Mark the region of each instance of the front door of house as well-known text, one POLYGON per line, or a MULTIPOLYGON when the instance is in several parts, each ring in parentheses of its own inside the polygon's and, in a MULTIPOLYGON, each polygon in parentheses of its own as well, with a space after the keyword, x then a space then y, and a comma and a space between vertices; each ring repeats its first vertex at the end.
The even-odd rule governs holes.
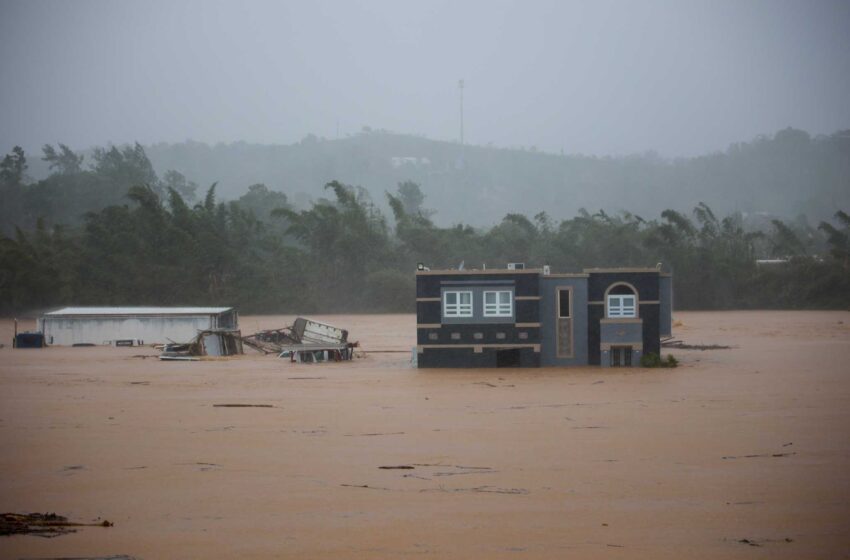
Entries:
POLYGON ((632 367, 632 346, 612 346, 609 353, 610 355, 610 367, 632 367))

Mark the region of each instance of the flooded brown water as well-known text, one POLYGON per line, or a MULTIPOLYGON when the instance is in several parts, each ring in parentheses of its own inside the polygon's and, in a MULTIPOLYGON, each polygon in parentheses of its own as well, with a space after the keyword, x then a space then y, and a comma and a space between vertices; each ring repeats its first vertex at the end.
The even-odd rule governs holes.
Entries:
MULTIPOLYGON (((58 513, 78 521, 111 520, 114 528, 86 527, 74 534, 48 539, 29 536, 0 537, 0 558, 130 555, 140 558, 487 558, 842 558, 850 547, 850 312, 676 312, 675 336, 689 343, 733 345, 732 350, 673 350, 682 365, 675 369, 415 370, 408 354, 415 341, 415 319, 412 315, 316 316, 348 329, 362 344, 367 356, 347 363, 304 365, 257 354, 213 361, 160 363, 149 348, 86 348, 10 349, 11 321, 0 321, 0 464, 0 511, 58 513), (269 407, 214 407, 226 403, 274 405, 269 407)), ((292 317, 242 317, 242 332, 287 325, 292 317)))

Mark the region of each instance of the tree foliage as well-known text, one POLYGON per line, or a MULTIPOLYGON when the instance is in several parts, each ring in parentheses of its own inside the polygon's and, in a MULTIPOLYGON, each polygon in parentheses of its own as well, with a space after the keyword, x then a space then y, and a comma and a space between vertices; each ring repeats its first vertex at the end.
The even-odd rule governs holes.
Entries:
POLYGON ((294 210, 284 194, 254 183, 238 201, 220 202, 215 183, 194 203, 196 186, 176 171, 159 180, 141 146, 97 150, 89 167, 82 168, 82 158, 60 144, 58 150, 45 145, 44 156, 54 169, 46 180, 30 183, 26 177, 26 154, 17 148, 0 162, 3 234, 0 238, 0 311, 31 310, 66 304, 93 305, 177 305, 228 304, 253 313, 337 312, 408 312, 415 309, 414 270, 418 261, 433 268, 494 268, 515 261, 572 273, 590 267, 657 266, 674 273, 675 304, 678 309, 773 308, 846 308, 850 303, 850 216, 842 211, 813 229, 802 218, 792 222, 772 218, 755 228, 738 212, 720 218, 709 205, 699 201, 689 214, 669 209, 650 221, 634 213, 579 210, 571 219, 553 220, 545 211, 530 217, 514 211, 489 228, 475 228, 461 223, 448 227, 436 227, 418 184, 406 181, 385 196, 392 215, 388 219, 363 188, 330 180, 308 209, 294 210), (759 265, 758 259, 772 259, 771 264, 759 265))

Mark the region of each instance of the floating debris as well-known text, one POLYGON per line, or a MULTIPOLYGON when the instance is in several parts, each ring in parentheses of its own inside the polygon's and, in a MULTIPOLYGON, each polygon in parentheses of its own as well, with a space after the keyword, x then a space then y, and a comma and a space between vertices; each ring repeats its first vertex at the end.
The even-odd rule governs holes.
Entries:
POLYGON ((242 342, 241 331, 234 329, 207 329, 200 330, 194 339, 187 343, 175 343, 167 344, 162 347, 163 352, 160 356, 160 360, 167 361, 198 361, 200 356, 208 356, 217 357, 244 354, 242 342))
POLYGON ((214 404, 213 407, 224 407, 241 408, 248 407, 269 408, 274 408, 274 405, 266 404, 256 404, 234 403, 227 403, 223 404, 214 404))
POLYGON ((672 348, 684 350, 706 350, 727 349, 731 349, 732 346, 712 344, 707 345, 693 344, 688 344, 680 340, 672 339, 661 340, 661 346, 667 348, 672 348))
POLYGON ((52 513, 30 513, 26 514, 2 513, 0 517, 0 535, 4 536, 18 534, 27 534, 49 538, 75 532, 74 527, 93 526, 110 527, 114 524, 106 520, 98 522, 88 523, 69 522, 66 517, 52 513))
POLYGON ((277 354, 282 358, 288 357, 292 362, 303 363, 310 363, 351 360, 354 355, 354 349, 360 346, 358 342, 348 342, 348 331, 334 326, 302 317, 298 317, 292 325, 284 328, 260 331, 242 338, 243 343, 266 354, 277 354))
POLYGON ((776 453, 772 454, 768 453, 764 454, 754 454, 738 456, 724 456, 721 458, 725 460, 728 459, 753 458, 772 457, 777 458, 782 457, 786 457, 796 455, 796 452, 790 452, 786 453, 776 453))

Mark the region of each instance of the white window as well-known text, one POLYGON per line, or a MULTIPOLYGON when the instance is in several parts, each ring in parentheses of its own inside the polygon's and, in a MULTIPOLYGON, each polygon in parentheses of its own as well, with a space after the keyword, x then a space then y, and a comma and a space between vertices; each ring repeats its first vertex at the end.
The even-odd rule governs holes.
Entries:
POLYGON ((443 294, 443 317, 472 317, 473 313, 472 302, 472 291, 445 291, 443 294))
POLYGON ((634 318, 637 316, 636 311, 636 295, 609 295, 607 303, 608 309, 608 318, 634 318))
POLYGON ((512 304, 512 291, 484 291, 484 317, 509 317, 513 315, 512 304))

